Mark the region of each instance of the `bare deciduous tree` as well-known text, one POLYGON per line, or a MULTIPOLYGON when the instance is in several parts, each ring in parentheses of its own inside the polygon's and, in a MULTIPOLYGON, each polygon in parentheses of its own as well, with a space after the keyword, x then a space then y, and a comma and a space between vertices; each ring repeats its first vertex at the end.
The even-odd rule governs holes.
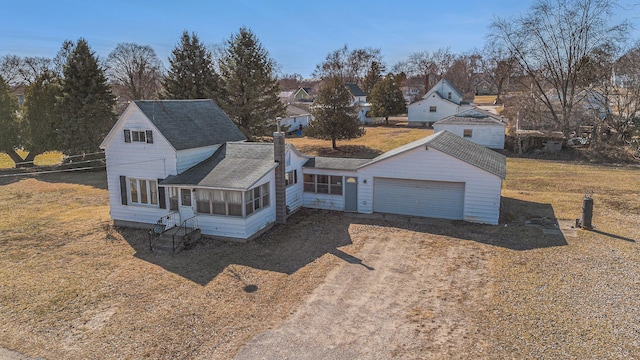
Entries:
POLYGON ((626 23, 611 25, 610 21, 614 4, 614 0, 536 0, 527 14, 515 19, 495 18, 492 24, 492 40, 504 47, 515 60, 532 83, 531 94, 543 104, 549 118, 556 127, 568 136, 577 123, 573 113, 576 102, 576 95, 580 90, 579 84, 586 69, 587 59, 597 49, 609 44, 622 41, 627 25, 626 23))
POLYGON ((338 77, 344 82, 350 82, 357 83, 361 81, 367 71, 370 67, 372 62, 382 63, 381 49, 365 48, 349 50, 347 44, 341 48, 329 53, 323 62, 317 65, 312 75, 319 78, 325 78, 338 77))
POLYGON ((116 47, 108 56, 106 60, 106 74, 112 84, 114 92, 118 97, 120 101, 125 101, 147 99, 156 99, 160 88, 160 83, 162 72, 162 63, 151 46, 132 43, 120 43, 116 47))

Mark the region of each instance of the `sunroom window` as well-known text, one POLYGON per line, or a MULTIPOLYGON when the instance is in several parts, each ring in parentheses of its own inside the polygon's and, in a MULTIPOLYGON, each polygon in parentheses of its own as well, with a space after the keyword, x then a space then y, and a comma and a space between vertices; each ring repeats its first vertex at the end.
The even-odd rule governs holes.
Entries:
POLYGON ((248 216, 260 209, 269 206, 269 183, 266 183, 250 190, 243 192, 239 191, 223 190, 196 189, 196 211, 201 214, 207 214, 233 216, 248 216))

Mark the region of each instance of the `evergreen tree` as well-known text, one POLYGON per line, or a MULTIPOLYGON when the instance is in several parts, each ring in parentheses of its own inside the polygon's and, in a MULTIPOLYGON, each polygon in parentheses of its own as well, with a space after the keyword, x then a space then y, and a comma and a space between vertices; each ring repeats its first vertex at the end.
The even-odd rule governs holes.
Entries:
POLYGON ((58 106, 61 116, 61 123, 57 128, 60 150, 67 153, 73 153, 92 152, 98 150, 99 145, 107 133, 115 123, 115 116, 113 109, 115 102, 103 70, 98 64, 98 60, 90 49, 85 39, 80 38, 73 49, 63 69, 64 78, 61 97, 58 102, 58 106))
POLYGON ((22 158, 15 152, 15 148, 20 145, 19 142, 19 120, 17 113, 19 106, 17 97, 13 93, 10 87, 4 79, 0 76, 0 150, 5 152, 17 163, 22 162, 22 158))
POLYGON ((62 96, 61 79, 52 72, 47 72, 37 77, 32 84, 25 89, 25 100, 23 106, 23 123, 26 145, 30 151, 25 161, 33 161, 35 156, 45 151, 55 150, 60 147, 57 141, 57 129, 61 124, 60 114, 56 106, 57 99, 62 96))
POLYGON ((371 110, 375 117, 385 117, 385 124, 388 125, 388 116, 400 114, 406 112, 406 104, 398 79, 393 74, 389 74, 374 86, 369 99, 372 105, 371 110))
POLYGON ((236 125, 249 137, 267 135, 276 118, 285 114, 285 107, 278 97, 280 90, 274 71, 275 64, 252 31, 246 27, 242 27, 237 34, 233 34, 226 42, 226 46, 219 60, 219 65, 221 80, 224 90, 224 94, 219 100, 222 108, 236 125))
POLYGON ((365 76, 362 81, 362 90, 368 95, 370 95, 373 88, 383 78, 382 73, 387 69, 377 61, 372 61, 370 66, 365 76))
POLYGON ((332 148, 337 149, 336 141, 358 138, 364 135, 365 131, 357 116, 357 109, 352 105, 350 93, 344 85, 338 76, 329 78, 325 84, 319 89, 312 112, 314 116, 314 120, 309 125, 305 131, 305 135, 316 138, 332 141, 332 148))
POLYGON ((172 54, 169 58, 170 67, 166 76, 163 81, 164 92, 163 97, 167 99, 200 99, 215 98, 219 97, 218 90, 218 76, 215 71, 213 66, 212 55, 200 41, 195 33, 190 34, 184 30, 180 42, 172 52, 172 54))

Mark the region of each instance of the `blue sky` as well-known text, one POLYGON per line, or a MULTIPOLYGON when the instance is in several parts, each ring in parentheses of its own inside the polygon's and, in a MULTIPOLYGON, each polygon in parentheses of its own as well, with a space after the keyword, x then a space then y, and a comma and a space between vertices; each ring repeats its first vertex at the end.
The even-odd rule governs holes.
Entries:
MULTIPOLYGON (((242 26, 251 28, 284 73, 298 73, 308 78, 315 67, 330 52, 346 44, 352 49, 366 47, 380 48, 387 66, 391 66, 414 52, 449 47, 452 52, 459 53, 483 46, 489 25, 494 16, 509 17, 525 13, 531 2, 518 0, 398 1, 319 1, 237 0, 215 1, 170 1, 114 0, 110 1, 29 0, 25 1, 3 1, 0 8, 0 56, 6 55, 54 57, 64 40, 76 40, 82 36, 102 59, 120 42, 132 42, 153 47, 161 59, 166 63, 183 30, 196 32, 206 45, 221 43, 242 26)), ((640 0, 621 0, 625 10, 618 11, 618 17, 628 16, 636 28, 631 36, 640 40, 640 0)))

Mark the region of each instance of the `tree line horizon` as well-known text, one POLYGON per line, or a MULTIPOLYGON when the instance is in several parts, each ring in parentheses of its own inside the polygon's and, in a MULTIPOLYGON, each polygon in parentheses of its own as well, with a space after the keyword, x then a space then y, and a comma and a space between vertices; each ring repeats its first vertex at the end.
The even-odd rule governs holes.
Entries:
MULTIPOLYGON (((511 19, 495 17, 491 24, 491 33, 483 47, 454 55, 449 48, 414 52, 388 70, 379 48, 350 48, 345 45, 329 53, 316 67, 311 75, 326 86, 338 86, 347 82, 357 83, 372 99, 373 115, 385 118, 407 110, 400 103, 401 87, 408 77, 439 80, 445 77, 467 96, 473 93, 472 79, 480 74, 494 86, 498 101, 503 102, 511 80, 517 78, 522 93, 505 102, 505 113, 531 126, 561 131, 567 135, 587 122, 616 132, 614 143, 624 144, 637 133, 640 104, 640 41, 628 46, 628 21, 612 24, 609 20, 616 2, 612 0, 536 0, 525 15, 511 19), (584 111, 579 104, 597 91, 600 113, 584 111), (626 86, 621 94, 619 81, 626 86)), ((285 105, 277 98, 282 85, 301 85, 304 79, 298 74, 279 74, 277 64, 250 29, 242 27, 222 44, 207 48, 194 32, 184 31, 168 59, 170 65, 167 70, 151 46, 121 42, 104 60, 97 57, 83 37, 76 42, 65 41, 55 58, 5 56, 0 59, 0 150, 7 152, 15 161, 22 160, 15 152, 16 148, 24 147, 38 153, 49 150, 78 153, 94 151, 125 105, 133 100, 209 98, 214 100, 249 138, 268 134, 276 117, 285 115, 285 105), (2 94, 19 85, 25 86, 25 103, 21 106, 2 94)), ((347 98, 340 99, 341 104, 325 102, 346 95, 335 87, 332 96, 318 96, 317 115, 327 119, 327 107, 341 108, 322 128, 310 128, 309 135, 334 141, 361 136, 364 132, 356 126, 354 109, 343 106, 347 98), (345 121, 351 124, 333 134, 345 121)))

